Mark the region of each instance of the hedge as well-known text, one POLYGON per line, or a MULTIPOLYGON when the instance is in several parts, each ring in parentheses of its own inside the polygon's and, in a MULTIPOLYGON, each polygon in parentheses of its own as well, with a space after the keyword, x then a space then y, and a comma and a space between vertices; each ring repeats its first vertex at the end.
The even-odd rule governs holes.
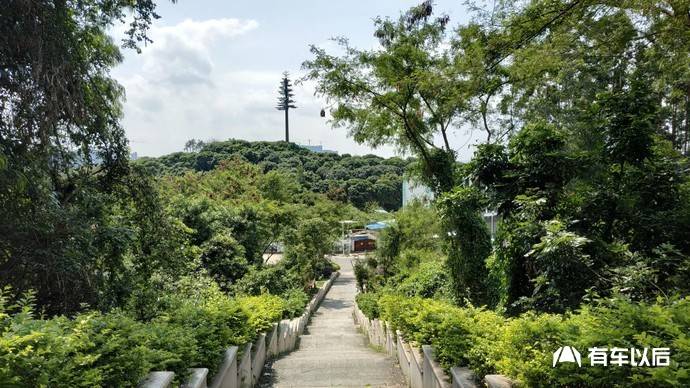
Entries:
POLYGON ((63 316, 46 319, 36 317, 30 302, 20 306, 8 306, 4 294, 0 291, 0 386, 33 387, 59 386, 80 387, 106 386, 117 387, 135 387, 152 370, 172 370, 180 380, 185 377, 189 367, 208 367, 212 375, 220 363, 226 346, 246 344, 283 316, 286 303, 278 296, 264 295, 232 299, 219 292, 205 292, 203 298, 170 298, 174 301, 166 312, 148 322, 137 321, 124 312, 117 310, 106 314, 92 311, 79 314, 70 319, 63 316))
POLYGON ((496 373, 505 375, 525 386, 534 387, 575 386, 674 387, 690 386, 690 298, 676 298, 669 301, 658 301, 652 304, 631 302, 620 298, 609 299, 592 306, 587 306, 576 312, 562 315, 529 313, 513 318, 507 318, 495 312, 479 308, 461 308, 442 301, 388 294, 376 295, 358 295, 359 306, 365 314, 378 311, 380 317, 402 332, 406 339, 415 343, 432 345, 442 366, 447 369, 459 365, 468 366, 479 376, 496 373), (667 367, 589 366, 588 349, 592 347, 615 347, 639 349, 661 347, 671 348, 671 365, 667 367), (552 355, 559 347, 568 345, 580 349, 583 367, 567 363, 552 367, 552 355))

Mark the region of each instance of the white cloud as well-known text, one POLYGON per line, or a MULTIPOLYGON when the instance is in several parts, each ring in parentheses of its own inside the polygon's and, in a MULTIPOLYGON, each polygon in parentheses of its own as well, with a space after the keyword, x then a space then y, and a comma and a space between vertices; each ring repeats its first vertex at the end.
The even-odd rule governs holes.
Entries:
POLYGON ((196 21, 187 19, 173 26, 153 27, 152 32, 154 39, 159 36, 168 37, 175 37, 190 44, 197 44, 202 45, 207 44, 219 38, 231 38, 248 32, 255 29, 259 26, 258 22, 254 20, 243 20, 231 18, 223 18, 221 19, 212 19, 201 21, 196 21))
MULTIPOLYGON (((171 26, 152 26, 150 36, 154 42, 137 55, 128 57, 123 66, 114 72, 115 77, 124 85, 126 92, 125 115, 123 123, 133 150, 142 155, 158 155, 181 150, 184 143, 190 138, 209 139, 282 140, 284 133, 283 114, 275 109, 278 84, 282 76, 282 71, 235 68, 233 58, 226 54, 226 49, 242 39, 246 45, 251 39, 251 32, 259 27, 255 20, 211 19, 202 21, 186 20, 171 26)), ((355 144, 344 129, 333 130, 319 114, 323 103, 313 95, 313 85, 307 83, 294 86, 298 109, 290 111, 290 127, 291 141, 299 143, 323 144, 325 148, 337 149, 341 152, 370 153, 370 148, 355 144)), ((376 153, 392 156, 393 149, 388 146, 376 153)), ((258 55, 249 49, 245 55, 258 55)), ((292 74, 293 82, 300 74, 292 74)))
POLYGON ((141 71, 151 82, 168 83, 173 86, 179 86, 211 83, 210 76, 214 66, 211 53, 211 48, 214 43, 234 38, 257 28, 258 22, 250 20, 229 19, 225 18, 200 21, 187 19, 173 26, 155 26, 151 29, 150 36, 154 43, 142 55, 143 61, 141 71))

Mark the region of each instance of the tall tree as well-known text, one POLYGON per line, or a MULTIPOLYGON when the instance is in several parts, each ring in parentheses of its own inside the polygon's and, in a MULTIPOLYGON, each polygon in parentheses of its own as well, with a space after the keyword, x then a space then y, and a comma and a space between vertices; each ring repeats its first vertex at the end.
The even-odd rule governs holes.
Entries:
MULTIPOLYGON (((123 88, 109 75, 109 70, 123 59, 120 51, 106 31, 132 17, 124 42, 125 47, 136 48, 138 43, 148 42, 147 31, 156 14, 153 0, 125 1, 68 1, 64 0, 40 1, 7 0, 2 3, 0 33, 0 286, 11 285, 20 292, 35 288, 40 303, 51 313, 77 309, 80 303, 105 303, 112 295, 98 294, 98 285, 119 283, 125 272, 122 268, 131 262, 135 234, 116 232, 119 220, 126 219, 143 235, 148 233, 144 221, 156 218, 137 216, 156 206, 145 209, 141 198, 137 199, 141 208, 126 201, 140 195, 155 204, 155 200, 145 180, 129 172, 127 140, 119 121, 122 111, 123 88), (131 214, 113 216, 114 207, 131 214)), ((141 252, 149 259, 156 247, 140 245, 141 252)), ((156 220, 156 225, 150 225, 151 236, 163 222, 156 220)), ((112 286, 112 294, 118 294, 128 287, 117 290, 112 286)))
POLYGON ((376 34, 382 49, 364 50, 351 47, 345 38, 335 39, 345 54, 340 56, 330 55, 323 49, 312 46, 313 59, 305 62, 302 67, 308 71, 306 78, 316 81, 316 92, 334 102, 335 107, 331 112, 334 126, 348 126, 355 140, 375 147, 384 144, 392 144, 419 157, 426 182, 437 192, 447 192, 455 185, 453 175, 456 154, 448 142, 448 132, 452 126, 460 124, 465 110, 463 93, 465 86, 462 78, 455 74, 451 51, 446 47, 447 39, 446 28, 449 20, 447 16, 432 17, 432 2, 427 1, 411 9, 396 20, 376 18, 376 34))
POLYGON ((335 109, 331 113, 335 126, 348 125, 356 141, 373 145, 392 144, 419 157, 419 176, 435 191, 439 198, 446 198, 443 215, 449 249, 448 260, 458 300, 468 299, 477 304, 487 303, 485 279, 482 270, 491 247, 490 237, 479 214, 482 204, 474 190, 454 190, 461 182, 457 173, 456 152, 449 144, 448 133, 453 128, 475 120, 478 110, 470 107, 472 93, 477 87, 467 72, 473 70, 471 66, 459 64, 458 49, 449 44, 447 33, 448 16, 433 16, 433 1, 425 1, 394 20, 377 18, 375 34, 382 48, 373 50, 362 50, 351 47, 346 39, 336 39, 345 54, 340 56, 328 55, 324 49, 311 47, 315 58, 302 64, 308 72, 306 78, 315 80, 317 94, 325 96, 335 103, 335 109))
POLYGON ((285 141, 289 143, 289 109, 294 109, 298 108, 293 104, 295 103, 294 98, 293 100, 294 95, 291 82, 289 78, 289 74, 287 71, 282 74, 284 75, 279 88, 279 92, 278 103, 276 109, 281 110, 285 112, 285 141))
POLYGON ((519 129, 525 122, 541 120, 558 125, 574 136, 573 140, 593 147, 598 146, 599 132, 586 125, 591 101, 596 100, 598 93, 619 93, 633 75, 644 78, 651 87, 649 91, 658 102, 660 113, 654 129, 673 143, 674 147, 686 155, 690 153, 690 13, 690 1, 628 0, 615 1, 601 0, 532 0, 524 2, 495 2, 492 8, 480 12, 476 22, 459 28, 454 44, 463 54, 463 65, 472 68, 468 81, 477 85, 472 98, 481 103, 480 110, 488 123, 487 130, 497 134, 496 140, 519 129))

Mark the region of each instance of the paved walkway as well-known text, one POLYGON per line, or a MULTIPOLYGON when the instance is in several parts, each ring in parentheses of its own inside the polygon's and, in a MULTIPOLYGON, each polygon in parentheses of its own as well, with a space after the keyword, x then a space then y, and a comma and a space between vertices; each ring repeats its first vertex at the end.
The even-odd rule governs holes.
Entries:
POLYGON ((305 333, 301 336, 298 349, 276 360, 266 367, 260 386, 265 387, 403 387, 403 377, 395 361, 384 353, 377 352, 368 346, 365 337, 355 329, 352 312, 356 290, 355 281, 350 259, 336 256, 335 261, 341 266, 340 275, 311 319, 305 333))

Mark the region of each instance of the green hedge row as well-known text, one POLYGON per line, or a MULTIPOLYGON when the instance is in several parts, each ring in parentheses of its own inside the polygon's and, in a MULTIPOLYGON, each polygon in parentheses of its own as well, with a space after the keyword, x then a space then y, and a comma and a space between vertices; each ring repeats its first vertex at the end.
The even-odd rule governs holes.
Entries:
POLYGON ((476 308, 460 308, 441 301, 387 294, 379 295, 371 294, 358 294, 358 304, 364 313, 371 318, 379 317, 389 322, 409 340, 418 344, 432 344, 440 362, 446 369, 459 365, 468 366, 480 376, 493 373, 503 374, 528 387, 580 386, 599 387, 686 387, 690 385, 690 298, 650 304, 630 302, 622 299, 612 299, 582 309, 576 313, 562 315, 550 314, 527 314, 514 318, 506 318, 492 311, 476 308), (669 367, 590 366, 588 356, 590 347, 650 349, 666 347, 671 349, 671 363, 669 367), (582 368, 568 362, 552 367, 552 355, 560 346, 574 346, 582 355, 582 368))
POLYGON ((0 291, 0 386, 19 387, 134 387, 152 370, 173 370, 180 379, 185 377, 189 367, 207 367, 213 373, 222 360, 224 348, 231 345, 241 345, 255 338, 256 334, 268 329, 285 314, 288 303, 279 297, 266 294, 232 299, 215 289, 206 290, 196 297, 173 297, 164 313, 149 322, 140 322, 120 310, 109 313, 86 312, 69 319, 65 317, 42 319, 35 317, 30 301, 21 306, 8 306, 5 298, 0 291))

